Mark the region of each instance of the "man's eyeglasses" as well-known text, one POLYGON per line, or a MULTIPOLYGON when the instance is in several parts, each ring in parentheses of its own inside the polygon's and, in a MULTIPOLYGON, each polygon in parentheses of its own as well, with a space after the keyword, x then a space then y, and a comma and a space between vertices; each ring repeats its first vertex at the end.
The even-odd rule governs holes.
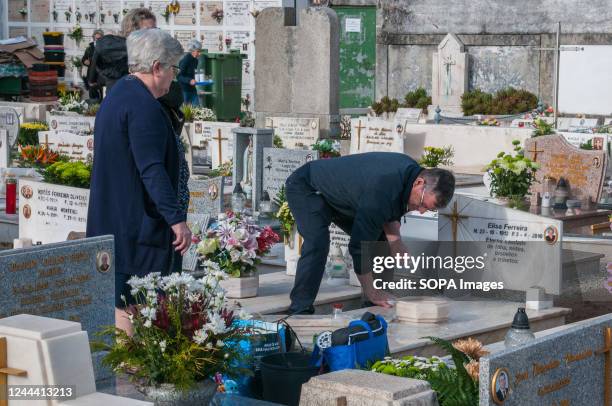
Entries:
POLYGON ((426 206, 423 205, 424 199, 425 187, 423 187, 422 193, 419 205, 417 209, 418 210, 420 211, 421 207, 422 208, 428 211, 437 212, 437 207, 430 208, 426 206))

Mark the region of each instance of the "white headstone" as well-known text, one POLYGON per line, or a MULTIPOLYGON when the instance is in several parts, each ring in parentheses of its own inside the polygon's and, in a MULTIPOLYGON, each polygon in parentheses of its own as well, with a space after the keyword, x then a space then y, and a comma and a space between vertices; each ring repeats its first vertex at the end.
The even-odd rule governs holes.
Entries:
POLYGON ((78 188, 20 179, 18 184, 19 202, 19 238, 30 238, 35 244, 39 243, 44 244, 65 241, 71 232, 77 232, 81 233, 86 231, 89 196, 89 189, 78 188))
POLYGON ((2 340, 6 340, 6 359, 8 367, 25 372, 21 374, 9 374, 6 383, 10 386, 32 385, 36 387, 61 387, 67 396, 69 391, 74 391, 70 397, 64 396, 65 401, 31 400, 10 400, 9 404, 50 405, 69 405, 73 406, 92 405, 144 406, 152 403, 96 392, 96 387, 87 331, 81 331, 80 323, 25 314, 0 319, 0 335, 2 340))
POLYGON ((71 161, 91 162, 93 160, 94 144, 93 135, 80 135, 68 132, 60 131, 38 131, 39 143, 41 145, 46 144, 50 150, 69 157, 71 161))
POLYGON ((399 121, 404 121, 407 123, 412 123, 414 124, 419 122, 423 113, 423 109, 413 108, 398 108, 394 118, 399 121))
POLYGON ((19 116, 16 110, 12 107, 0 106, 0 128, 6 130, 8 134, 9 143, 11 147, 15 144, 19 132, 20 124, 19 116))
POLYGON ((274 135, 278 135, 282 140, 284 148, 293 149, 300 149, 309 148, 319 140, 319 118, 276 117, 266 117, 265 127, 274 129, 274 135))
POLYGON ((365 120, 361 118, 351 120, 352 126, 352 130, 350 154, 376 151, 381 152, 404 152, 405 122, 396 120, 391 121, 380 118, 369 118, 365 120))
POLYGON ((438 224, 438 241, 456 241, 456 255, 467 256, 485 256, 485 269, 478 271, 473 270, 464 272, 460 275, 464 280, 479 281, 503 282, 503 289, 508 289, 525 291, 534 286, 543 287, 549 294, 561 294, 561 262, 563 225, 562 221, 504 207, 494 203, 456 194, 447 207, 440 210, 438 224), (476 244, 468 244, 464 242, 479 242, 476 244))
POLYGON ((443 113, 449 112, 462 113, 461 104, 461 98, 468 88, 468 57, 464 45, 455 34, 449 33, 438 46, 437 52, 433 54, 432 63, 432 102, 433 106, 438 106, 442 109, 443 113))
POLYGON ((26 103, 22 102, 14 102, 0 101, 0 106, 6 106, 11 107, 16 109, 20 115, 21 122, 38 121, 45 121, 46 117, 46 113, 47 109, 56 104, 55 102, 45 103, 36 103, 30 102, 26 103), (23 113, 21 113, 21 109, 23 109, 23 113))
POLYGON ((590 140, 592 146, 594 150, 608 150, 607 148, 609 140, 609 134, 604 133, 600 134, 586 133, 564 132, 559 131, 556 133, 563 136, 568 142, 576 147, 580 148, 581 144, 585 144, 590 140))
POLYGON ((587 131, 597 127, 598 123, 598 119, 577 118, 563 117, 558 117, 557 120, 557 127, 559 130, 572 132, 581 131, 587 131))
POLYGON ((74 113, 56 114, 58 113, 47 112, 47 121, 50 130, 63 131, 79 134, 94 134, 95 117, 78 115, 74 113))
POLYGON ((8 132, 4 129, 0 129, 0 168, 7 168, 9 165, 10 155, 9 153, 10 149, 8 145, 9 141, 8 132))
POLYGON ((231 160, 233 152, 233 138, 232 129, 239 127, 239 123, 233 123, 197 121, 192 124, 192 145, 196 148, 204 149, 210 158, 213 169, 218 168, 220 164, 231 160))
POLYGON ((281 148, 263 148, 263 190, 268 192, 270 199, 274 199, 280 190, 284 185, 288 177, 297 169, 308 162, 318 159, 318 151, 300 150, 292 150, 281 148))

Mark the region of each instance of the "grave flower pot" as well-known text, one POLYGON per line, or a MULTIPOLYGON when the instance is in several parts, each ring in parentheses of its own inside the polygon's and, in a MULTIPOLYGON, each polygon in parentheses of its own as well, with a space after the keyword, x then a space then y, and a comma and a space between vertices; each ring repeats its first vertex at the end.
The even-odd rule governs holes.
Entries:
POLYGON ((142 386, 138 388, 140 392, 144 394, 147 400, 153 403, 157 406, 184 406, 209 405, 216 392, 216 384, 211 380, 207 380, 197 383, 195 387, 184 391, 177 390, 174 384, 162 384, 158 386, 142 386))
POLYGON ((248 298, 257 296, 259 284, 259 274, 257 273, 250 276, 237 278, 231 277, 219 282, 222 288, 226 290, 226 298, 239 299, 248 298))
POLYGON ((284 237, 284 250, 286 265, 286 273, 291 276, 296 274, 297 264, 300 255, 301 243, 301 237, 294 226, 290 235, 284 237))

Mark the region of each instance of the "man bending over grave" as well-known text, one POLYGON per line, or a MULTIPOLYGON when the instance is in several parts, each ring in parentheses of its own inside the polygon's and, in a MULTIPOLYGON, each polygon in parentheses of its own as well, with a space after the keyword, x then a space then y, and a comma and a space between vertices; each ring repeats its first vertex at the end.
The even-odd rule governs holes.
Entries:
POLYGON ((314 313, 313 304, 322 281, 330 244, 329 226, 333 222, 350 236, 349 251, 353 258, 354 268, 366 296, 373 304, 389 308, 391 295, 373 287, 372 269, 362 269, 362 242, 387 241, 392 254, 407 252, 400 239, 400 220, 406 212, 417 210, 421 213, 429 210, 434 211, 447 205, 454 194, 455 178, 451 172, 441 169, 423 169, 409 156, 399 153, 371 152, 309 162, 296 170, 286 181, 286 192, 287 200, 303 242, 293 289, 290 294, 291 302, 290 313, 314 313))

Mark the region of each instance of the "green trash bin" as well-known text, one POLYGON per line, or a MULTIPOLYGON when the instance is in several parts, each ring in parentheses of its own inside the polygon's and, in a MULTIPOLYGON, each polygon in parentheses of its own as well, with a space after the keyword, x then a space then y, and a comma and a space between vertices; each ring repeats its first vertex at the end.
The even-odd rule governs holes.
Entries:
POLYGON ((228 53, 209 53, 205 49, 200 56, 198 66, 198 72, 203 73, 205 81, 196 83, 196 87, 201 106, 209 108, 215 112, 218 121, 234 121, 240 117, 241 109, 242 65, 242 60, 246 58, 246 55, 242 54, 237 50, 232 50, 228 53))

